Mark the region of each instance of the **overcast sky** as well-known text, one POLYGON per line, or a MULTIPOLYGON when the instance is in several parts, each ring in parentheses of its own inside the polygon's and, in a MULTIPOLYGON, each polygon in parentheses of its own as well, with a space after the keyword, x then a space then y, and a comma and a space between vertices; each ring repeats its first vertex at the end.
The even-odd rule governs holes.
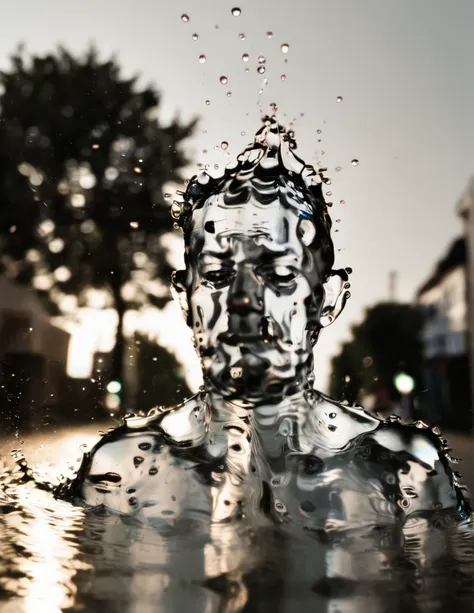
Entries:
POLYGON ((48 52, 59 42, 79 53, 92 41, 105 57, 115 52, 126 74, 137 72, 163 92, 163 118, 179 112, 184 119, 201 115, 198 132, 189 144, 197 162, 223 165, 229 161, 225 152, 213 149, 223 141, 230 143, 227 153, 232 156, 245 146, 259 126, 259 115, 275 101, 282 122, 294 121, 300 155, 308 162, 327 166, 332 182, 333 219, 342 221, 334 224, 338 266, 352 266, 352 297, 342 317, 322 335, 316 363, 321 385, 327 375, 330 357, 350 334, 350 324, 361 319, 364 308, 388 296, 388 271, 399 271, 398 298, 409 301, 453 238, 462 230, 454 208, 474 169, 474 36, 474 2, 470 0, 246 0, 242 1, 214 0, 41 0, 3 3, 0 24, 0 67, 7 66, 7 55, 23 40, 31 52, 48 52), (266 73, 257 73, 259 55, 266 57, 266 73), (234 17, 230 9, 240 6, 242 15, 234 17), (281 53, 281 44, 289 44, 288 54, 281 53), (224 86, 218 81, 223 74, 229 81, 224 86), (184 12, 190 17, 187 24, 180 19, 184 12), (246 64, 241 58, 245 52, 251 57, 246 64), (359 159, 359 166, 351 166, 351 159, 359 159), (207 55, 204 64, 198 61, 201 54, 207 55))

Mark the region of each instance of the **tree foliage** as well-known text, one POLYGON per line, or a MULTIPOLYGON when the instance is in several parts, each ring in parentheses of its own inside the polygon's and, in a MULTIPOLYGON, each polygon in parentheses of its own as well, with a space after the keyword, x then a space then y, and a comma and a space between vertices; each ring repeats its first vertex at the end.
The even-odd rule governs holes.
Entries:
POLYGON ((404 372, 413 377, 415 381, 415 394, 422 388, 422 350, 421 333, 423 320, 421 312, 415 307, 407 304, 393 303, 381 303, 367 310, 364 320, 352 329, 353 336, 352 340, 344 344, 340 353, 332 360, 331 393, 335 398, 346 400, 352 403, 359 401, 362 393, 381 396, 381 391, 392 402, 400 398, 394 384, 394 378, 397 373, 404 372))
POLYGON ((146 302, 160 306, 168 299, 167 288, 170 272, 159 238, 173 228, 163 190, 167 182, 181 181, 180 169, 189 164, 181 144, 192 132, 196 121, 186 124, 176 119, 166 127, 158 122, 159 94, 153 87, 139 88, 136 77, 124 79, 115 58, 102 62, 93 48, 82 57, 75 57, 62 47, 53 53, 28 57, 21 48, 11 57, 11 68, 0 73, 0 253, 3 270, 13 278, 30 283, 47 301, 51 310, 61 313, 66 297, 78 297, 79 304, 88 288, 106 288, 119 316, 119 330, 115 364, 117 370, 123 345, 121 323, 126 308, 146 302))

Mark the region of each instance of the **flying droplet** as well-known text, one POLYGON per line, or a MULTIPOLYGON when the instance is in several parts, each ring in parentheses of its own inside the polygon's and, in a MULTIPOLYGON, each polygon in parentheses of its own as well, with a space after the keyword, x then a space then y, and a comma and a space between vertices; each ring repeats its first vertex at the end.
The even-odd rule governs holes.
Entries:
POLYGON ((221 144, 221 149, 223 150, 227 150, 229 145, 227 141, 222 141, 221 144))
POLYGON ((224 75, 220 77, 220 83, 223 84, 227 84, 228 80, 228 78, 224 75))
POLYGON ((244 62, 248 62, 249 58, 249 55, 246 53, 245 53, 242 55, 242 59, 244 62))
POLYGON ((206 100, 205 103, 206 106, 209 106, 210 104, 210 100, 206 100))
POLYGON ((354 166, 358 166, 359 164, 359 160, 357 159, 353 159, 352 158, 351 163, 354 166))
POLYGON ((345 203, 345 199, 344 201, 343 199, 338 202, 342 205, 346 204, 345 203))
POLYGON ((343 168, 340 166, 338 166, 335 168, 336 172, 341 172, 343 168))
POLYGON ((342 96, 337 96, 336 101, 337 103, 341 103, 343 100, 342 96))
POLYGON ((264 64, 266 62, 266 58, 263 56, 259 56, 258 59, 259 64, 264 64))
POLYGON ((241 15, 241 9, 238 7, 234 7, 231 12, 234 17, 237 17, 241 15))
POLYGON ((205 63, 207 58, 206 57, 204 54, 201 54, 199 57, 199 62, 201 63, 205 63))
POLYGON ((289 45, 285 43, 283 44, 282 44, 280 48, 282 53, 287 54, 289 50, 289 45))
POLYGON ((266 34, 268 38, 272 38, 273 34, 273 32, 271 31, 267 31, 266 34))
POLYGON ((181 16, 181 20, 186 23, 189 22, 189 18, 190 19, 188 15, 186 14, 182 14, 181 16))
POLYGON ((246 134, 246 132, 245 131, 241 131, 241 136, 245 136, 246 134))
POLYGON ((286 79, 286 74, 282 74, 280 77, 281 81, 285 81, 286 79))
POLYGON ((244 33, 240 33, 239 36, 240 40, 245 40, 246 38, 245 34, 244 33))
POLYGON ((259 65, 261 66, 258 66, 257 71, 260 75, 261 74, 265 73, 266 69, 264 65, 259 65))
POLYGON ((228 96, 226 97, 231 97, 232 96, 232 92, 230 91, 228 91, 226 95, 228 96))
POLYGON ((171 196, 171 194, 169 193, 164 193, 164 197, 165 199, 169 199, 171 196))
POLYGON ((192 39, 194 40, 198 40, 199 37, 197 33, 195 33, 192 35, 192 39))

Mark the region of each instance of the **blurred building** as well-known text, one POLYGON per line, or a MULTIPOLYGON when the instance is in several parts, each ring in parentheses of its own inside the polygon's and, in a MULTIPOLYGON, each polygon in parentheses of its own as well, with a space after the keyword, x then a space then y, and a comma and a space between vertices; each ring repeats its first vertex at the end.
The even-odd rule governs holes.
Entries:
POLYGON ((472 408, 470 340, 470 294, 469 287, 473 269, 469 264, 470 255, 469 238, 467 233, 454 241, 436 266, 431 276, 417 292, 417 302, 421 307, 424 314, 423 338, 424 370, 426 390, 423 396, 423 404, 429 420, 446 428, 465 431, 472 429, 472 408))
POLYGON ((65 368, 69 339, 69 334, 53 325, 34 291, 16 283, 4 276, 0 276, 0 393, 1 405, 0 412, 4 423, 14 428, 21 423, 35 421, 35 416, 43 418, 46 414, 45 410, 60 403, 62 381, 65 375, 65 368))
MULTIPOLYGON (((474 216, 473 212, 474 204, 474 175, 468 183, 458 203, 458 213, 463 221, 467 255, 466 276, 468 311, 467 315, 468 327, 468 336, 470 363, 470 377, 471 405, 474 409, 474 216)), ((471 423, 474 424, 474 418, 471 423)))

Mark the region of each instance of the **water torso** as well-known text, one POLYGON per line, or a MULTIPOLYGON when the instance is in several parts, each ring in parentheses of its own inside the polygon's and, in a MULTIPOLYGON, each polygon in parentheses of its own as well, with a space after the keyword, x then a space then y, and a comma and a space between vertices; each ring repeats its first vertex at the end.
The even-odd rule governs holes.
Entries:
POLYGON ((86 455, 74 486, 79 506, 56 500, 47 492, 34 490, 35 482, 10 481, 2 499, 0 558, 5 568, 0 577, 0 611, 3 593, 17 610, 34 595, 44 594, 45 606, 61 599, 73 610, 124 612, 193 611, 210 613, 340 611, 378 613, 396 611, 472 611, 473 546, 472 529, 462 491, 457 486, 438 436, 426 428, 379 421, 360 409, 340 405, 318 395, 306 398, 302 395, 278 407, 260 407, 252 412, 206 396, 197 396, 175 409, 132 417, 108 434, 86 455))
POLYGON ((280 406, 259 407, 252 410, 205 395, 198 395, 175 409, 150 412, 147 417, 134 416, 124 420, 123 425, 106 435, 84 459, 76 491, 86 504, 168 525, 186 519, 219 522, 246 518, 255 522, 292 523, 314 530, 343 530, 402 524, 409 518, 446 510, 466 520, 470 511, 465 495, 451 468, 440 437, 421 423, 403 425, 396 421, 380 421, 361 409, 333 402, 320 394, 299 395, 283 402, 280 406))

